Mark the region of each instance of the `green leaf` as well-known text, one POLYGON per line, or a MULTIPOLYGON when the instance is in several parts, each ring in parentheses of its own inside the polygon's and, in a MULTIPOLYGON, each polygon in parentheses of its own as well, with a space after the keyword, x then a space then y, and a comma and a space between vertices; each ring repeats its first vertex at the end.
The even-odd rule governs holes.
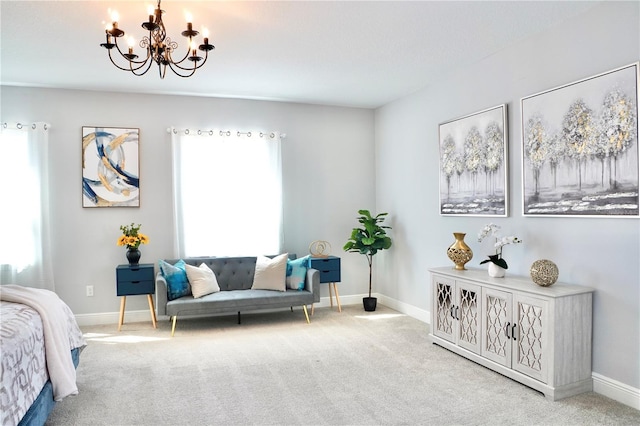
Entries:
POLYGON ((480 262, 480 264, 484 264, 490 262, 494 263, 494 264, 503 268, 504 269, 508 269, 508 266, 506 260, 505 260, 498 255, 497 254, 495 255, 488 255, 489 258, 484 260, 480 262))
POLYGON ((376 239, 372 237, 367 237, 369 238, 364 238, 361 240, 363 245, 369 246, 374 245, 376 241, 376 239))
POLYGON ((369 222, 365 222, 367 223, 364 223, 366 231, 369 235, 374 235, 376 232, 377 226, 375 223, 369 222))
POLYGON ((358 210, 358 214, 359 214, 366 217, 368 219, 372 219, 372 217, 369 211, 370 210, 366 210, 362 209, 364 210, 358 210))
POLYGON ((392 246, 392 242, 391 238, 387 237, 385 237, 383 249, 388 249, 392 246))

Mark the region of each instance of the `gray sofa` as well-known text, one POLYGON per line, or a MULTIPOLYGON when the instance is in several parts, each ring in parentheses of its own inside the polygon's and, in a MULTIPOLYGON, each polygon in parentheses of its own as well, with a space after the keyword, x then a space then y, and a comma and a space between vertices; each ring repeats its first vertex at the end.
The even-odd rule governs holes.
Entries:
MULTIPOLYGON (((308 324, 310 322, 306 304, 311 304, 313 314, 313 304, 320 301, 320 294, 319 271, 312 269, 307 270, 304 289, 281 291, 251 289, 255 271, 256 257, 199 257, 197 258, 183 258, 184 262, 197 267, 204 263, 215 273, 221 291, 198 298, 189 295, 172 300, 168 300, 167 293, 167 282, 159 271, 156 276, 156 304, 157 314, 169 316, 172 320, 172 337, 174 333, 178 316, 199 315, 209 315, 229 313, 237 313, 240 324, 240 312, 290 307, 293 312, 293 306, 302 306, 308 324)), ((166 259, 167 263, 174 264, 180 259, 166 259)), ((295 259, 296 255, 290 254, 289 259, 295 259)))

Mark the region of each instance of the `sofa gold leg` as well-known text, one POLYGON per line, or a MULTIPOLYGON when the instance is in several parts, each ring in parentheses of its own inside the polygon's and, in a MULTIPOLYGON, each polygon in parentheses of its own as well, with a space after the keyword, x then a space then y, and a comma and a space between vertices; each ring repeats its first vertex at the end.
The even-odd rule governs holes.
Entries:
POLYGON ((306 305, 302 305, 306 319, 307 323, 310 324, 310 321, 306 305))
POLYGON ((172 319, 172 324, 171 337, 173 337, 175 332, 175 330, 177 319, 177 315, 174 315, 172 319))
POLYGON ((311 306, 311 314, 313 317, 314 313, 315 306, 313 303, 311 306))

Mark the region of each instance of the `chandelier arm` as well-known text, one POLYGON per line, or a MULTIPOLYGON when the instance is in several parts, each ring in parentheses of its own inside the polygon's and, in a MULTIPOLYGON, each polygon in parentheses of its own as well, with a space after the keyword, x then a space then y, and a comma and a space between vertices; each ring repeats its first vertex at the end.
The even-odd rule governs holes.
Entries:
MULTIPOLYGON (((128 71, 133 72, 133 70, 137 70, 143 67, 145 65, 144 64, 134 69, 131 68, 131 66, 126 68, 121 66, 115 62, 112 56, 111 51, 110 49, 109 51, 109 58, 113 65, 117 67, 119 69, 124 71, 128 71)), ((127 62, 129 62, 128 59, 127 62)))
POLYGON ((144 61, 140 61, 142 64, 142 62, 146 63, 149 59, 153 60, 153 50, 152 48, 153 46, 151 42, 151 31, 150 31, 148 36, 144 36, 139 43, 139 47, 140 47, 146 51, 147 55, 146 59, 144 61))
POLYGON ((205 52, 205 56, 200 58, 203 60, 201 62, 197 61, 192 62, 196 65, 192 67, 185 67, 181 66, 182 62, 184 62, 184 58, 182 61, 178 62, 171 62, 170 65, 175 66, 175 67, 185 71, 197 70, 205 64, 208 58, 208 52, 205 52))
POLYGON ((138 73, 137 71, 143 67, 141 64, 141 66, 134 69, 134 68, 127 70, 129 71, 133 74, 137 76, 141 76, 147 73, 150 68, 153 65, 154 61, 152 60, 150 60, 143 64, 144 66, 146 63, 146 69, 143 71, 138 73))
POLYGON ((178 76, 183 78, 187 78, 193 75, 197 69, 198 68, 190 68, 190 69, 178 66, 174 67, 177 64, 173 63, 168 63, 169 67, 174 74, 178 76), (182 74, 180 70, 186 71, 190 71, 189 72, 188 74, 182 74))
POLYGON ((141 66, 134 68, 137 69, 144 67, 151 55, 150 52, 151 51, 147 48, 144 49, 147 51, 147 57, 143 60, 129 60, 120 48, 116 39, 115 46, 116 48, 120 54, 122 58, 131 63, 139 64, 141 66))
POLYGON ((111 49, 108 50, 108 55, 110 60, 114 66, 115 66, 119 69, 125 71, 129 71, 129 69, 128 68, 124 68, 117 64, 114 60, 111 53, 111 49))
POLYGON ((112 63, 119 69, 124 71, 128 71, 138 76, 142 75, 147 72, 150 66, 153 61, 149 60, 149 56, 145 61, 129 61, 122 53, 118 48, 121 57, 128 63, 129 67, 124 67, 116 63, 113 58, 110 49, 109 52, 109 57, 112 63), (143 73, 138 73, 139 70, 145 67, 146 65, 146 69, 143 73), (139 66, 134 67, 133 65, 134 63, 139 66))
POLYGON ((171 52, 172 51, 168 52, 168 59, 174 64, 179 64, 185 61, 189 56, 191 52, 191 47, 190 49, 191 41, 190 39, 187 47, 187 51, 183 58, 182 59, 178 61, 173 61, 171 57, 171 52))
POLYGON ((124 67, 115 62, 110 51, 109 52, 109 58, 114 66, 121 70, 130 72, 136 76, 140 76, 146 73, 150 67, 153 62, 151 59, 141 63, 138 67, 133 68, 132 63, 127 60, 129 63, 129 67, 124 67), (146 64, 146 70, 138 74, 137 71, 145 67, 146 64))
POLYGON ((205 64, 208 58, 208 51, 205 51, 205 55, 201 63, 197 61, 193 61, 193 67, 187 68, 180 65, 179 64, 185 61, 183 60, 177 63, 172 61, 168 63, 169 67, 175 75, 185 78, 192 76, 195 72, 197 70, 205 64), (180 71, 187 71, 186 75, 180 71))

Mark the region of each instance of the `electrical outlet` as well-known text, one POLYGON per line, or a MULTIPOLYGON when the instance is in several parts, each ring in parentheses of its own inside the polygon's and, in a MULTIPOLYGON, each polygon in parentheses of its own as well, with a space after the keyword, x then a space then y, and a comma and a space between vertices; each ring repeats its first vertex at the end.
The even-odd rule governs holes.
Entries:
POLYGON ((86 296, 89 297, 93 297, 94 295, 94 287, 91 285, 87 286, 86 287, 86 296))

